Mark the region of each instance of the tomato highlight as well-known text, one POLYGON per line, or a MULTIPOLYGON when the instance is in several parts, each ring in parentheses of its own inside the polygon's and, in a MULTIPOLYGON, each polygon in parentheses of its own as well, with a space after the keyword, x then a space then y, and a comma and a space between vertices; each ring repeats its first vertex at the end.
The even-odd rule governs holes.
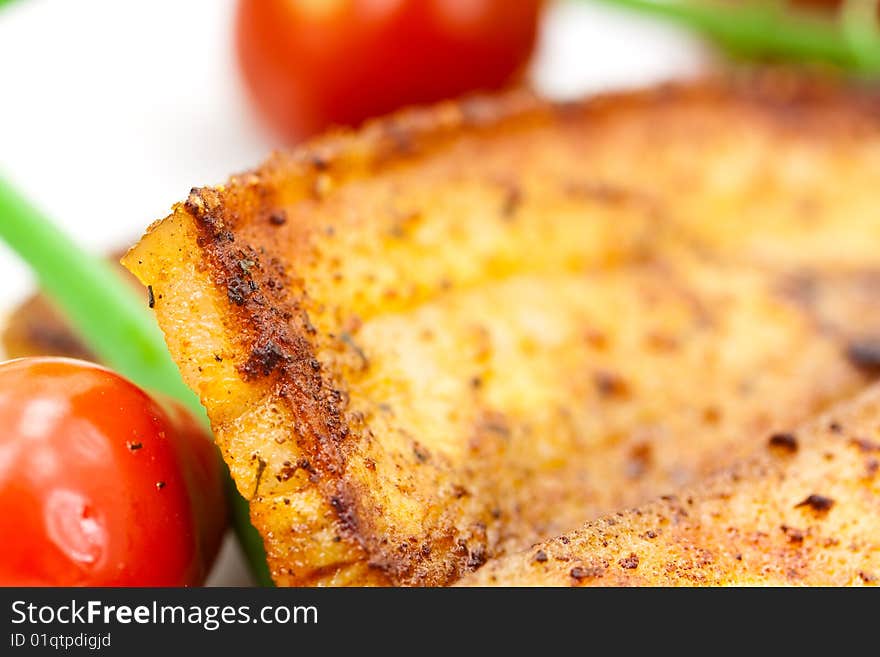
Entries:
POLYGON ((434 102, 475 90, 494 90, 511 83, 526 65, 534 46, 542 0, 322 0, 239 0, 236 28, 237 53, 244 80, 261 114, 282 138, 291 143, 335 125, 356 125, 369 117, 384 114, 406 105, 434 102))
POLYGON ((221 463, 210 438, 181 406, 160 404, 131 382, 100 366, 63 358, 28 358, 0 363, 0 586, 185 586, 202 584, 219 549, 227 519, 221 463))

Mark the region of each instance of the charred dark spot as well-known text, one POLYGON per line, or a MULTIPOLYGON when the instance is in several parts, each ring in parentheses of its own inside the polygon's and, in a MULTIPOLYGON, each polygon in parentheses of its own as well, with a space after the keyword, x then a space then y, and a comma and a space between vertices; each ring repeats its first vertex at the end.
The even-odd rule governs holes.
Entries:
POLYGON ((571 569, 570 572, 570 576, 574 579, 579 581, 588 577, 586 569, 578 566, 571 569))
POLYGON ((488 558, 487 552, 485 546, 481 545, 477 545, 474 549, 470 551, 466 563, 467 568, 472 569, 476 569, 484 565, 488 558))
POLYGON ((217 203, 217 191, 209 188, 192 188, 186 202, 184 204, 185 209, 208 234, 209 238, 216 241, 234 241, 232 234, 227 228, 223 216, 212 212, 209 206, 214 207, 217 203))
POLYGON ((871 584, 877 582, 877 577, 871 573, 864 571, 859 571, 858 575, 861 580, 865 583, 871 584))
POLYGON ((592 579, 602 577, 604 574, 604 569, 598 566, 576 566, 570 570, 570 577, 578 582, 586 579, 592 579))
POLYGON ((870 339, 855 341, 848 345, 846 353, 850 361, 856 366, 872 373, 876 373, 880 372, 880 339, 870 339))
POLYGON ((511 433, 511 429, 509 425, 508 420, 503 414, 497 413, 493 413, 482 419, 479 428, 482 432, 492 433, 506 439, 510 437, 511 433))
MULTIPOLYGON (((264 473, 267 466, 267 462, 262 458, 257 456, 258 463, 257 470, 255 478, 254 489, 250 499, 256 499, 257 495, 262 479, 264 473)), ((255 455, 252 455, 252 461, 255 455)))
POLYGON ((309 162, 316 170, 320 171, 324 171, 328 169, 330 165, 330 161, 324 156, 317 153, 313 153, 309 155, 309 162))
POLYGON ((342 527, 351 533, 355 533, 357 529, 357 525, 355 513, 352 507, 340 496, 332 496, 329 501, 331 506, 336 513, 342 527))
POLYGON ((828 428, 832 432, 838 434, 842 433, 843 429, 842 425, 836 421, 831 421, 828 428))
POLYGON ((312 323, 309 316, 307 312, 303 312, 300 318, 303 324, 303 327, 308 334, 312 335, 316 335, 317 331, 316 327, 312 323))
POLYGON ((638 478, 644 475, 651 467, 653 463, 653 449, 650 443, 641 443, 636 445, 630 450, 626 466, 626 473, 629 478, 638 478))
POLYGON ((794 506, 795 508, 808 507, 814 511, 820 513, 824 513, 829 511, 834 506, 835 502, 832 498, 817 494, 812 494, 794 506))
POLYGON ((152 310, 155 306, 155 300, 154 291, 152 285, 147 285, 148 301, 148 307, 152 310))
POLYGON ((141 442, 137 441, 137 442, 133 441, 129 441, 125 443, 127 447, 130 451, 136 451, 142 449, 143 445, 141 442))
POLYGON ((599 371, 594 376, 594 381, 597 389, 600 395, 607 398, 616 398, 620 399, 628 397, 629 393, 629 387, 625 380, 620 376, 612 372, 606 371, 599 371))
POLYGON ((874 477, 880 469, 880 461, 876 458, 869 458, 865 464, 865 474, 866 478, 870 479, 874 477))
POLYGON ((649 539, 655 539, 658 535, 656 531, 652 530, 649 530, 643 534, 644 538, 649 539))
POLYGON ((536 552, 533 558, 534 562, 543 563, 548 561, 548 557, 545 551, 541 550, 536 552))
POLYGON ((559 536, 559 541, 564 544, 567 545, 570 543, 570 539, 566 536, 561 536, 560 538, 559 536))
POLYGON ((798 448, 798 442, 796 436, 791 433, 777 433, 770 436, 768 443, 769 447, 780 452, 788 453, 792 454, 797 452, 798 448))
POLYGON ((618 563, 622 568, 627 569, 634 569, 638 568, 640 562, 639 558, 635 553, 631 553, 630 555, 619 560, 618 563))
POLYGON ((796 528, 790 527, 786 525, 782 525, 781 528, 782 532, 786 535, 790 543, 796 544, 800 544, 804 542, 805 535, 804 531, 796 528))
POLYGON ((271 374, 279 364, 288 359, 284 351, 280 346, 270 339, 255 344, 251 350, 250 356, 241 369, 247 378, 252 379, 261 376, 267 376, 271 374))
POLYGON ((285 461, 282 466, 281 470, 279 472, 276 476, 276 479, 280 482, 284 482, 289 480, 295 473, 297 469, 297 466, 289 461, 285 461))
POLYGON ((423 463, 427 462, 430 458, 430 452, 422 445, 416 440, 413 444, 413 451, 414 455, 418 462, 423 463))
POLYGON ((243 306, 252 293, 256 291, 256 285, 252 279, 248 276, 241 276, 235 275, 230 277, 226 285, 227 289, 227 297, 230 302, 238 306, 243 306))
POLYGON ((268 217, 268 220, 271 225, 277 226, 281 226, 287 223, 287 213, 283 210, 277 210, 277 211, 270 213, 268 217))

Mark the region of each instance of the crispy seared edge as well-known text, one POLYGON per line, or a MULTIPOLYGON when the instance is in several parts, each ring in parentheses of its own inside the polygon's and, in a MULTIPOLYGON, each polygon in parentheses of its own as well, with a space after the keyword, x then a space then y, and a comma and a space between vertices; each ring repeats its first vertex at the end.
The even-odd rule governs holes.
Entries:
MULTIPOLYGON (((480 99, 442 105, 428 111, 410 111, 367 127, 361 134, 332 136, 290 154, 276 154, 260 169, 234 177, 224 187, 193 189, 186 202, 176 205, 172 215, 150 227, 137 257, 130 253, 122 263, 154 290, 157 306, 173 295, 174 282, 190 276, 202 276, 210 298, 198 300, 192 316, 204 318, 204 325, 231 327, 222 335, 216 332, 180 344, 176 338, 167 338, 187 382, 196 387, 210 413, 219 446, 228 455, 237 417, 248 411, 239 402, 206 397, 197 376, 207 368, 224 370, 217 378, 240 379, 262 389, 266 401, 284 408, 278 422, 295 428, 300 455, 294 466, 306 471, 310 494, 298 496, 297 509, 291 509, 296 535, 294 553, 274 554, 271 545, 266 545, 275 580, 287 584, 332 583, 389 584, 406 575, 398 570, 391 579, 382 568, 371 567, 362 543, 356 508, 357 494, 341 477, 345 469, 340 444, 351 430, 344 417, 344 385, 322 370, 316 355, 315 330, 308 319, 303 281, 288 280, 282 263, 266 260, 252 246, 237 243, 232 229, 240 222, 256 216, 270 224, 272 210, 280 205, 277 192, 283 185, 286 204, 313 196, 330 170, 337 183, 418 154, 460 131, 496 127, 499 121, 525 119, 543 107, 529 93, 515 91, 499 101, 480 99), (184 241, 193 247, 186 252, 164 253, 161 246, 173 232, 182 232, 184 241), (226 361, 221 354, 249 354, 243 361, 226 361), (236 344, 227 343, 228 335, 236 335, 236 344)), ((271 516, 256 505, 260 485, 251 468, 241 470, 228 458, 239 491, 252 502, 252 520, 264 536, 290 528, 270 526, 271 516)), ((464 570, 467 555, 452 570, 464 570)), ((313 227, 302 226, 302 240, 313 227)), ((266 467, 259 463, 255 469, 259 473, 266 467)))
MULTIPOLYGON (((443 584, 471 568, 467 554, 453 557, 444 580, 413 579, 412 564, 385 559, 372 565, 365 528, 359 521, 357 487, 344 479, 345 457, 339 446, 358 419, 345 416, 346 387, 318 362, 315 334, 306 309, 309 302, 301 280, 289 280, 283 264, 267 258, 251 245, 236 242, 235 228, 248 220, 271 223, 274 208, 319 196, 326 186, 369 175, 425 154, 462 135, 543 121, 578 119, 684 101, 723 102, 732 99, 755 106, 781 121, 801 103, 830 103, 844 122, 847 116, 869 117, 878 105, 875 95, 847 92, 843 98, 835 85, 789 80, 783 84, 773 75, 769 81, 715 82, 604 96, 578 104, 547 105, 520 91, 492 99, 476 98, 442 104, 428 110, 410 110, 367 125, 360 133, 331 135, 288 154, 275 154, 259 169, 236 176, 223 186, 197 189, 164 220, 153 224, 137 252, 124 258, 124 264, 157 293, 157 306, 165 298, 186 301, 173 295, 174 281, 189 276, 202 277, 207 297, 191 300, 191 317, 203 317, 202 326, 227 326, 224 334, 188 328, 168 339, 186 380, 197 389, 209 409, 219 446, 228 456, 238 420, 248 412, 247 399, 224 398, 198 384, 205 368, 217 371, 212 381, 246 381, 262 394, 262 404, 278 414, 277 430, 295 426, 299 469, 305 473, 288 527, 275 526, 264 504, 289 503, 283 499, 261 500, 258 480, 266 464, 231 470, 241 493, 252 500, 252 520, 264 536, 295 528, 293 551, 275 555, 269 542, 269 559, 276 581, 283 584, 336 583, 384 584, 395 583, 443 584), (177 253, 163 252, 162 237, 181 230, 192 249, 177 253)), ((296 226, 303 244, 316 226, 296 226)))
POLYGON ((701 483, 638 508, 600 518, 571 533, 537 544, 527 551, 501 558, 459 581, 464 586, 672 586, 769 585, 876 585, 880 578, 880 387, 874 387, 793 431, 770 436, 755 456, 701 483))

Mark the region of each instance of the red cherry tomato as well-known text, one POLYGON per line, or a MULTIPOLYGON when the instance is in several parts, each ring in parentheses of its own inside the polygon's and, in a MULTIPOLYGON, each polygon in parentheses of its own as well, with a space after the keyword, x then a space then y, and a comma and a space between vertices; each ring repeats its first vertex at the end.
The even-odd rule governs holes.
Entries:
POLYGON ((290 142, 337 124, 354 125, 371 116, 386 113, 404 105, 436 101, 477 89, 496 89, 510 82, 523 68, 533 48, 542 0, 239 0, 237 22, 237 52, 246 83, 268 122, 290 142))
POLYGON ((56 358, 29 358, 0 363, 0 585, 13 586, 67 585, 122 586, 196 585, 202 582, 217 552, 227 521, 221 466, 213 444, 190 416, 176 407, 164 408, 133 384, 106 369, 85 362, 56 358))

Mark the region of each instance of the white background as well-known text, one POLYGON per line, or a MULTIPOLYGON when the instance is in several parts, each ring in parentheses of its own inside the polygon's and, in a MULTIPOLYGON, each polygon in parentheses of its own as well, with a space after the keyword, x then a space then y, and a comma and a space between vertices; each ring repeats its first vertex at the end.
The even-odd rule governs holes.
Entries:
MULTIPOLYGON (((233 0, 18 0, 0 10, 0 172, 85 245, 99 253, 132 244, 150 222, 165 215, 174 202, 183 199, 192 186, 222 182, 230 173, 256 165, 274 145, 254 117, 239 84, 232 47, 233 0)), ((546 17, 532 75, 536 88, 553 97, 571 97, 595 90, 640 85, 697 72, 704 60, 701 48, 684 34, 655 22, 587 2, 570 2, 552 6, 546 17)), ((32 289, 30 275, 0 243, 0 310, 7 309, 32 289)), ((213 580, 228 584, 246 583, 230 545, 213 580)))

